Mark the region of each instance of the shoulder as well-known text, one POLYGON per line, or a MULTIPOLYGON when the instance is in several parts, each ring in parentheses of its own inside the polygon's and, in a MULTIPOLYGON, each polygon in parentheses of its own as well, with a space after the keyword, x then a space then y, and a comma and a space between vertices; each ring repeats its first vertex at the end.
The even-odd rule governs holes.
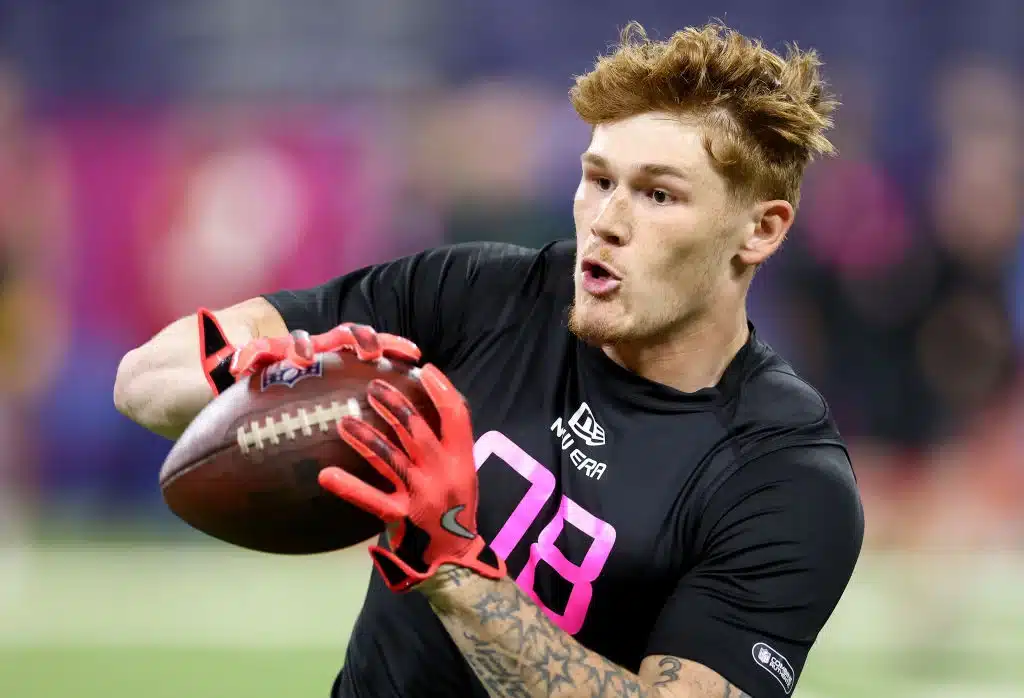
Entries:
POLYGON ((816 506, 826 502, 837 508, 850 511, 859 508, 859 495, 853 463, 827 402, 820 392, 768 345, 755 339, 748 356, 743 378, 732 400, 722 411, 721 418, 726 424, 730 454, 720 461, 724 466, 713 474, 710 491, 721 503, 746 501, 750 497, 769 506, 790 506, 793 501, 814 501, 816 506))
POLYGON ((823 395, 770 347, 762 342, 755 340, 742 381, 732 400, 723 409, 722 414, 739 460, 746 461, 774 451, 795 446, 835 446, 845 450, 845 446, 828 404, 823 395))
POLYGON ((572 271, 575 260, 575 241, 556 241, 537 249, 501 243, 467 243, 436 249, 432 253, 448 257, 447 269, 441 273, 440 285, 457 287, 463 294, 462 302, 467 303, 472 312, 487 315, 493 320, 499 317, 514 316, 520 311, 531 311, 537 302, 547 303, 556 299, 552 307, 564 305, 572 291, 572 271))
POLYGON ((575 243, 569 239, 550 243, 540 248, 527 247, 501 242, 468 242, 432 248, 420 254, 424 261, 456 263, 472 272, 507 275, 511 278, 521 278, 531 272, 541 274, 550 271, 559 271, 572 268, 575 251, 575 243))
MULTIPOLYGON (((829 469, 841 478, 854 476, 848 451, 828 404, 823 395, 769 346, 755 339, 749 347, 742 369, 742 377, 717 409, 717 417, 724 434, 706 455, 703 484, 704 501, 724 483, 751 464, 759 464, 754 470, 764 471, 764 463, 771 463, 773 468, 782 463, 793 463, 788 472, 816 478, 815 469, 829 469)), ((742 482, 752 475, 748 470, 738 481, 742 482)))
POLYGON ((818 423, 826 419, 830 408, 821 393, 802 377, 788 364, 777 357, 757 368, 745 381, 737 406, 735 417, 738 421, 756 421, 797 426, 818 423))
POLYGON ((539 248, 528 247, 499 242, 470 242, 434 247, 401 261, 417 291, 442 293, 459 296, 460 302, 469 302, 474 308, 491 307, 496 301, 507 302, 513 299, 526 301, 547 291, 564 291, 571 279, 571 271, 574 261, 575 243, 571 241, 557 241, 539 248))
POLYGON ((575 257, 574 242, 562 241, 535 248, 493 242, 463 243, 427 251, 423 271, 416 274, 415 295, 438 298, 447 320, 434 319, 435 332, 458 338, 461 349, 453 355, 452 365, 463 362, 479 351, 489 352, 494 339, 510 331, 525 332, 542 342, 552 331, 562 326, 555 319, 564 313, 572 294, 572 267, 575 257))
POLYGON ((784 447, 743 462, 731 475, 729 489, 747 492, 767 486, 778 488, 780 492, 788 492, 794 500, 812 496, 816 502, 845 500, 852 501, 859 500, 859 492, 849 455, 845 448, 836 445, 822 444, 797 444, 784 447))
POLYGON ((705 550, 711 548, 753 547, 778 553, 788 545, 790 557, 826 561, 838 571, 851 569, 860 553, 865 527, 863 503, 848 454, 840 447, 822 445, 801 445, 781 449, 742 463, 715 488, 702 512, 700 546, 705 550))

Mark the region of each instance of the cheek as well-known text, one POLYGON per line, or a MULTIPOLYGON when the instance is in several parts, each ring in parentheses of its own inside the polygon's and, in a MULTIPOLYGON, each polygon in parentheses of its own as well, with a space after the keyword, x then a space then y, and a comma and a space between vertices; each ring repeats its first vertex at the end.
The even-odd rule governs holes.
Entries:
POLYGON ((577 196, 574 200, 573 210, 574 220, 578 240, 584 239, 587 235, 590 228, 590 224, 593 219, 591 207, 585 198, 577 196))
POLYGON ((692 277, 696 258, 700 256, 698 246, 684 243, 677 233, 656 237, 652 244, 645 248, 650 251, 644 255, 640 265, 645 271, 641 276, 644 295, 654 298, 668 298, 678 293, 680 288, 687 286, 687 279, 692 277))

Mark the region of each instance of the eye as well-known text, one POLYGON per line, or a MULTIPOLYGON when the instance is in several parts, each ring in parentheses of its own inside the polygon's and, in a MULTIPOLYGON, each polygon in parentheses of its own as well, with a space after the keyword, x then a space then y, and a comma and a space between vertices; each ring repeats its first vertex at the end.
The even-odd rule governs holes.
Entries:
POLYGON ((610 191, 612 188, 612 182, 609 178, 601 176, 596 176, 591 179, 601 191, 610 191))
POLYGON ((656 205, 666 205, 675 201, 675 197, 666 191, 661 189, 655 189, 650 191, 649 195, 656 205))

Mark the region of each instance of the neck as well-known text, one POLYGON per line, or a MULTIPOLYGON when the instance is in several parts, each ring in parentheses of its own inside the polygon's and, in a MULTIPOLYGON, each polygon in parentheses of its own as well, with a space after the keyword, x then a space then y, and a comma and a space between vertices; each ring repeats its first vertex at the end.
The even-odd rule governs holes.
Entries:
POLYGON ((717 317, 712 314, 695 318, 657 342, 606 345, 601 348, 606 355, 621 366, 649 380, 669 386, 683 392, 693 392, 716 385, 733 359, 748 340, 749 331, 745 309, 741 304, 737 310, 717 317))

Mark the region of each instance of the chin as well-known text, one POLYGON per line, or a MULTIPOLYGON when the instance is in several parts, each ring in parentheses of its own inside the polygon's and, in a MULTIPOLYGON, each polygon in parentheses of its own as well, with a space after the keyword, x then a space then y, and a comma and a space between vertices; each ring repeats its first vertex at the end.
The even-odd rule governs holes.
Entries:
POLYGON ((630 338, 628 323, 614 303, 587 298, 581 302, 577 300, 570 308, 569 321, 569 330, 586 343, 596 346, 601 346, 621 342, 630 338))

